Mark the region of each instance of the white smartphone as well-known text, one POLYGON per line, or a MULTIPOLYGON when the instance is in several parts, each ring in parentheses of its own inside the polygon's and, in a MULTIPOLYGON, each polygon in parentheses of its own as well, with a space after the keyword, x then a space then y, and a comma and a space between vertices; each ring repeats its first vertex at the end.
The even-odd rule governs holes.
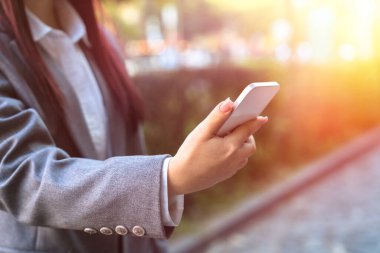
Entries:
POLYGON ((245 122, 255 118, 260 115, 265 108, 269 103, 278 91, 281 86, 276 82, 260 82, 249 84, 242 92, 239 96, 234 103, 234 110, 230 116, 227 120, 218 131, 217 135, 221 136, 225 135, 241 124, 245 122))

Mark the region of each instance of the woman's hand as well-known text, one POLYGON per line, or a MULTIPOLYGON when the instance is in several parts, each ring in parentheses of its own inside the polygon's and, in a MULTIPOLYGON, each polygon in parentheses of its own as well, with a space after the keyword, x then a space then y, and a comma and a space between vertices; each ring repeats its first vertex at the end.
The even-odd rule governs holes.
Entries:
POLYGON ((170 161, 168 173, 168 188, 170 196, 189 193, 199 191, 210 187, 233 176, 236 172, 247 164, 249 158, 256 150, 255 140, 252 134, 268 121, 268 117, 258 117, 239 126, 226 136, 222 137, 215 135, 219 129, 228 118, 233 110, 233 103, 229 98, 218 105, 188 136, 174 157, 170 161))

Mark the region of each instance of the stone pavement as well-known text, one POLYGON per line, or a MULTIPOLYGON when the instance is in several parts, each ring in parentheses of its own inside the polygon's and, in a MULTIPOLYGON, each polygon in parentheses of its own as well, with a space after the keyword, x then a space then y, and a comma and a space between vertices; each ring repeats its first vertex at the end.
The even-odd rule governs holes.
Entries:
POLYGON ((286 200, 258 219, 254 220, 243 228, 234 232, 227 237, 213 242, 204 252, 211 253, 230 253, 234 252, 245 253, 365 253, 380 253, 380 144, 370 151, 347 164, 296 195, 286 200))

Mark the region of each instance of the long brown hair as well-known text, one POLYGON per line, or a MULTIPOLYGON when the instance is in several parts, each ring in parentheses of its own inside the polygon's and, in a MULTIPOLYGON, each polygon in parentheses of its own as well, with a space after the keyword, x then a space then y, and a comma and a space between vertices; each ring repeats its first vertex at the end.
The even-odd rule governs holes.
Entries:
MULTIPOLYGON (((143 106, 142 101, 136 89, 132 84, 124 65, 115 49, 107 39, 103 31, 97 22, 95 4, 95 0, 69 0, 85 23, 88 39, 91 45, 86 51, 90 54, 98 67, 112 94, 116 105, 121 111, 131 129, 136 130, 139 122, 143 116, 143 106)), ((22 74, 28 79, 28 84, 39 100, 49 117, 57 117, 64 118, 63 107, 63 97, 54 79, 48 70, 33 40, 26 15, 25 8, 23 0, 0 0, 0 31, 4 31, 14 39, 27 63, 26 69, 22 74)))

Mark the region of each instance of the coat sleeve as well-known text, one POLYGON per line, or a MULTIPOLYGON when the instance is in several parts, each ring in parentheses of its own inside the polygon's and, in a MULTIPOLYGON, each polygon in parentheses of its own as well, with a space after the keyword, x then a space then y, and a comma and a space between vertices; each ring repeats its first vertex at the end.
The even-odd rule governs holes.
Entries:
POLYGON ((154 238, 164 238, 168 236, 163 225, 160 204, 160 191, 162 164, 167 155, 147 156, 125 156, 115 157, 102 161, 71 157, 63 150, 56 147, 46 126, 36 111, 26 107, 24 103, 16 97, 9 81, 2 76, 0 71, 0 209, 14 216, 19 222, 31 225, 76 230, 83 230, 90 228, 97 231, 105 227, 114 230, 118 226, 123 226, 130 231, 136 226, 142 228, 144 236, 154 238))

